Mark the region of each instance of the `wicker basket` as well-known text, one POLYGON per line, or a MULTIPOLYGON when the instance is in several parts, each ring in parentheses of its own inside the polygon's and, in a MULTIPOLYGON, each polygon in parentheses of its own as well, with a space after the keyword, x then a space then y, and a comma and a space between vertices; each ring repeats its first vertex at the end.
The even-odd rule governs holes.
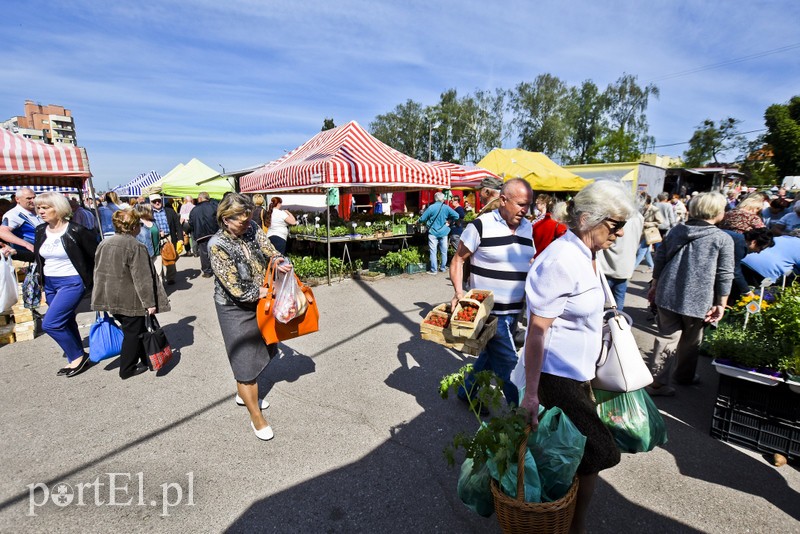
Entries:
MULTIPOLYGON (((537 503, 524 501, 524 468, 518 467, 517 482, 517 499, 512 498, 505 494, 494 480, 491 481, 491 490, 494 501, 494 508, 502 531, 507 534, 525 533, 558 534, 569 532, 575 510, 578 485, 577 476, 564 497, 553 502, 537 503)), ((518 457, 518 466, 524 466, 524 460, 530 428, 525 431, 525 437, 520 446, 518 457)))

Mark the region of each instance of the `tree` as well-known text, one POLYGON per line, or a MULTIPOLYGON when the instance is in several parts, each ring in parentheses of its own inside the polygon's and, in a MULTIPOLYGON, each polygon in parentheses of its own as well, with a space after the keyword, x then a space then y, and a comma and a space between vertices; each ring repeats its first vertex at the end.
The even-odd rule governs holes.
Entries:
POLYGON ((378 139, 395 149, 414 158, 421 159, 427 158, 428 138, 429 132, 427 118, 428 109, 410 99, 404 104, 398 105, 395 110, 383 115, 379 115, 369 125, 370 133, 378 139))
POLYGON ((561 155, 567 151, 570 128, 567 119, 567 101, 568 89, 565 83, 551 74, 542 74, 537 76, 533 83, 523 82, 517 85, 510 97, 510 107, 516 114, 513 124, 519 133, 519 145, 524 149, 536 152, 542 152, 552 157, 561 155))
POLYGON ((600 143, 600 151, 604 161, 614 162, 633 161, 637 160, 650 144, 654 144, 654 140, 648 133, 649 127, 646 116, 646 111, 651 97, 658 98, 659 90, 653 83, 641 88, 638 84, 636 75, 624 74, 614 83, 609 85, 604 92, 607 105, 607 116, 609 123, 608 132, 605 137, 600 143))
POLYGON ((321 131, 326 131, 331 129, 336 128, 336 126, 333 119, 331 118, 325 118, 323 122, 323 125, 321 131))
POLYGON ((800 95, 793 97, 788 104, 774 104, 765 111, 765 120, 767 128, 765 139, 774 151, 773 162, 777 169, 779 177, 800 175, 800 95))
POLYGON ((768 186, 777 183, 777 170, 773 162, 773 148, 765 143, 765 136, 761 135, 749 144, 748 150, 748 154, 738 169, 747 176, 747 185, 753 187, 768 186))
POLYGON ((566 159, 572 164, 585 164, 598 162, 597 158, 600 147, 599 142, 608 127, 605 113, 608 104, 605 95, 601 94, 596 84, 590 80, 586 80, 578 87, 570 88, 567 109, 568 123, 572 125, 572 130, 568 142, 569 153, 566 159))
POLYGON ((709 119, 704 120, 702 124, 697 127, 689 142, 689 147, 684 153, 684 159, 686 167, 700 167, 713 160, 714 164, 719 165, 718 155, 728 152, 735 151, 737 157, 747 149, 747 142, 745 137, 739 133, 738 126, 740 121, 730 116, 716 123, 709 119))

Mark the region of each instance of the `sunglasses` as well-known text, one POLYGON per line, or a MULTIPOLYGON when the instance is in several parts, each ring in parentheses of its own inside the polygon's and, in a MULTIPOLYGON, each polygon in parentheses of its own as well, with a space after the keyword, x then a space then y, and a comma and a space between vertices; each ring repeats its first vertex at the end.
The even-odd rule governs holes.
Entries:
POLYGON ((152 203, 162 203, 162 200, 160 199, 155 199, 150 202, 152 203))
POLYGON ((604 221, 611 223, 610 228, 611 233, 617 234, 626 224, 626 220, 621 221, 610 218, 605 218, 604 221))

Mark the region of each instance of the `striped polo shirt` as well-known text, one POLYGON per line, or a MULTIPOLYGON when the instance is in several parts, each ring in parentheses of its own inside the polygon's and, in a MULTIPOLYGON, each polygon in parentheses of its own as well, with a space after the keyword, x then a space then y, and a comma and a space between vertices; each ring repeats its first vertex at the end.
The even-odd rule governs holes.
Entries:
POLYGON ((532 224, 524 218, 514 232, 510 228, 497 209, 480 217, 466 227, 461 237, 461 242, 471 251, 470 262, 470 288, 492 290, 495 302, 492 313, 497 315, 514 314, 524 309, 525 283, 531 260, 536 253, 532 237, 532 224))

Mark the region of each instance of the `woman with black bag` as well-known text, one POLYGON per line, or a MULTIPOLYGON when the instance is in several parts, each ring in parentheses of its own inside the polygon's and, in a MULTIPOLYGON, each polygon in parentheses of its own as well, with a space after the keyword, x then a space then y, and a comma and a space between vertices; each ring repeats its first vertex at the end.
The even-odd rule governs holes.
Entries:
POLYGON ((138 213, 131 209, 115 211, 112 220, 116 234, 103 240, 97 249, 96 263, 94 273, 94 290, 92 296, 92 310, 110 312, 120 324, 124 335, 120 360, 119 378, 127 379, 147 371, 149 367, 147 355, 141 336, 147 332, 146 316, 170 310, 168 299, 145 246, 137 239, 141 226, 138 213))

